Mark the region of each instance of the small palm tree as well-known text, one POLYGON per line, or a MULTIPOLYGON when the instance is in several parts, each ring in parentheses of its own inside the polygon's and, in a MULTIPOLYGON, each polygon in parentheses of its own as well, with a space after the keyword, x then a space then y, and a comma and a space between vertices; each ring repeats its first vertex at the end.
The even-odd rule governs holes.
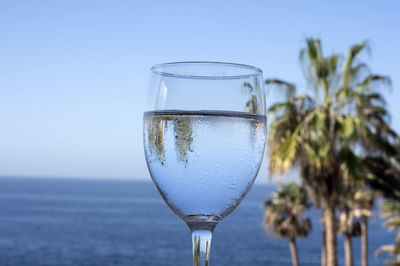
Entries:
POLYGON ((351 237, 361 236, 361 227, 360 222, 356 219, 354 205, 354 193, 350 187, 349 191, 345 192, 344 193, 342 207, 342 211, 340 215, 338 220, 337 227, 338 233, 342 234, 344 237, 345 261, 345 266, 353 266, 353 258, 352 241, 351 237))
POLYGON ((311 220, 303 217, 303 211, 311 206, 310 205, 306 190, 301 185, 291 182, 284 185, 280 186, 277 193, 273 193, 269 199, 265 201, 265 205, 267 208, 264 221, 264 226, 267 232, 272 231, 276 236, 286 238, 289 240, 290 249, 292 257, 293 266, 298 266, 299 264, 297 249, 296 244, 296 239, 302 236, 307 236, 311 229, 311 220))
POLYGON ((355 216, 361 220, 361 266, 368 266, 368 221, 372 216, 372 211, 377 194, 376 192, 369 190, 360 190, 355 193, 354 198, 354 206, 355 208, 353 212, 355 216))
POLYGON ((161 165, 164 165, 166 159, 165 150, 164 136, 167 132, 168 128, 172 128, 175 138, 175 146, 178 160, 184 164, 188 164, 189 158, 190 153, 193 152, 192 141, 193 143, 193 120, 183 117, 174 117, 165 115, 157 117, 157 116, 151 118, 144 123, 147 128, 147 139, 149 146, 149 150, 152 155, 155 156, 156 160, 160 162, 161 165))
POLYGON ((381 247, 375 252, 375 256, 379 256, 382 252, 386 252, 395 256, 396 256, 395 260, 391 260, 387 261, 387 265, 400 265, 400 201, 391 199, 385 199, 382 204, 381 211, 381 217, 387 219, 384 225, 386 227, 390 230, 388 231, 396 230, 397 232, 396 241, 394 245, 385 245, 381 247))

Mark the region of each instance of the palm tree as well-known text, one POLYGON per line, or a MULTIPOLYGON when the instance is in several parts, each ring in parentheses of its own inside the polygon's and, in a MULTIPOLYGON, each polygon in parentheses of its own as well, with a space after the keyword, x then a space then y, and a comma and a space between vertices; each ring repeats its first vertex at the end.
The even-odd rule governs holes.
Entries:
POLYGON ((175 117, 167 115, 163 115, 161 116, 154 116, 148 119, 145 123, 145 127, 147 127, 147 141, 149 145, 149 151, 160 164, 164 165, 166 160, 165 149, 164 136, 167 132, 169 128, 172 128, 175 137, 174 139, 177 156, 178 160, 186 165, 188 164, 189 158, 189 154, 194 151, 192 146, 193 140, 193 122, 190 118, 182 117, 175 117))
POLYGON ((285 172, 297 165, 301 173, 301 177, 315 205, 322 208, 325 233, 326 255, 327 266, 337 266, 336 221, 336 210, 340 204, 343 190, 351 182, 355 183, 360 182, 365 178, 370 182, 374 182, 376 176, 381 174, 377 171, 371 172, 366 165, 366 158, 362 155, 366 153, 372 156, 392 156, 394 151, 393 144, 398 135, 388 126, 388 114, 383 104, 383 97, 376 91, 379 87, 390 85, 389 78, 382 76, 370 74, 366 65, 358 61, 358 54, 368 46, 365 42, 350 47, 349 51, 340 69, 340 56, 335 54, 328 56, 323 55, 320 39, 306 39, 306 47, 300 51, 300 58, 304 71, 308 86, 313 89, 313 93, 298 95, 295 85, 281 80, 266 80, 266 85, 272 88, 278 86, 285 94, 285 101, 270 106, 269 113, 273 120, 270 127, 268 144, 270 153, 269 173, 273 174, 285 172))
POLYGON ((339 219, 339 232, 344 235, 344 239, 345 257, 345 265, 348 266, 353 266, 353 258, 352 243, 351 238, 357 236, 361 235, 361 227, 359 222, 355 219, 354 220, 354 215, 351 211, 347 210, 343 212, 342 212, 339 219))
POLYGON ((339 217, 337 228, 339 233, 343 235, 344 237, 345 261, 345 266, 353 266, 353 258, 352 241, 352 237, 361 236, 361 227, 360 223, 356 218, 355 213, 355 209, 353 209, 354 203, 354 195, 353 186, 350 185, 348 188, 348 191, 344 191, 341 206, 342 211, 339 217))
POLYGON ((368 266, 368 221, 371 216, 372 218, 372 211, 377 193, 373 191, 364 189, 356 192, 354 196, 354 206, 355 208, 353 212, 355 216, 361 219, 361 266, 368 266))
POLYGON ((389 231, 396 230, 397 234, 396 241, 394 245, 385 245, 383 246, 375 252, 375 256, 379 256, 380 253, 385 252, 389 253, 396 256, 396 259, 394 260, 387 261, 387 265, 400 265, 400 201, 391 199, 385 199, 382 204, 381 211, 381 217, 387 219, 387 222, 383 225, 389 229, 389 231))
MULTIPOLYGON (((396 189, 389 189, 390 182, 388 184, 377 182, 377 186, 381 186, 385 196, 386 197, 381 206, 381 218, 387 219, 384 225, 386 227, 391 231, 393 230, 397 230, 396 240, 394 245, 384 245, 374 253, 377 257, 380 253, 385 252, 396 256, 396 259, 387 261, 387 265, 395 265, 400 266, 400 190, 396 189)), ((371 160, 370 162, 374 171, 383 171, 385 179, 386 179, 392 182, 396 180, 400 179, 400 141, 395 146, 396 150, 395 155, 391 158, 385 160, 381 158, 373 164, 371 160)))
POLYGON ((311 206, 308 201, 307 193, 305 189, 297 183, 292 182, 285 185, 280 186, 278 192, 271 195, 271 198, 264 202, 267 209, 265 214, 264 225, 266 231, 273 231, 276 236, 286 238, 289 240, 290 249, 292 257, 293 266, 299 266, 298 254, 295 240, 301 236, 307 236, 311 229, 311 220, 303 217, 303 211, 311 206))

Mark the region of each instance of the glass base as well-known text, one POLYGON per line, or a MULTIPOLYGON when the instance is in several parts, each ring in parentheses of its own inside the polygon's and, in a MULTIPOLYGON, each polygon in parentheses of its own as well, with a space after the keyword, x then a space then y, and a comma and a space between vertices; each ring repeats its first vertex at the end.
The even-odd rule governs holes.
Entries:
POLYGON ((219 217, 215 216, 207 215, 190 215, 185 217, 184 216, 184 220, 189 227, 192 232, 198 230, 203 230, 210 231, 212 232, 220 220, 219 217))

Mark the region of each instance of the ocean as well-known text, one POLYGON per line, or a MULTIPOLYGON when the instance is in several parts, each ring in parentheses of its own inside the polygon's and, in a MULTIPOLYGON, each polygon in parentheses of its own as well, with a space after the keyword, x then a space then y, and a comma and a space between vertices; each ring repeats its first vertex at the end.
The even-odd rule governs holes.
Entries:
MULTIPOLYGON (((143 181, 78 179, 44 178, 13 178, 1 177, 0 182, 0 266, 7 266, 81 266, 120 265, 187 266, 192 265, 191 236, 188 228, 164 203, 152 183, 143 181)), ((291 265, 291 258, 287 241, 265 233, 262 226, 263 212, 262 202, 276 187, 272 185, 255 185, 239 207, 215 228, 211 248, 211 266, 224 266, 245 265, 256 266, 291 265)), ((309 236, 298 240, 299 257, 301 265, 320 266, 321 240, 320 211, 311 210, 306 213, 312 219, 313 229, 309 236)), ((369 265, 383 265, 388 256, 375 258, 373 254, 380 245, 394 243, 395 235, 381 226, 383 222, 375 210, 375 217, 369 222, 369 265)), ((360 265, 360 238, 354 238, 353 243, 355 266, 360 265)), ((343 239, 338 237, 338 252, 340 265, 344 265, 343 239)))

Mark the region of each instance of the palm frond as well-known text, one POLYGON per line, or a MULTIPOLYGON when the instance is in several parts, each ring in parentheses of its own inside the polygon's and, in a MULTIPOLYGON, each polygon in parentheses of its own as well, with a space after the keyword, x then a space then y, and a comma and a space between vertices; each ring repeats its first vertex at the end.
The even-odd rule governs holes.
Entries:
POLYGON ((363 80, 359 83, 357 85, 357 89, 359 92, 363 91, 371 91, 371 87, 373 83, 376 83, 380 85, 385 86, 390 88, 392 85, 391 79, 387 76, 379 75, 370 74, 372 75, 369 75, 363 80))

